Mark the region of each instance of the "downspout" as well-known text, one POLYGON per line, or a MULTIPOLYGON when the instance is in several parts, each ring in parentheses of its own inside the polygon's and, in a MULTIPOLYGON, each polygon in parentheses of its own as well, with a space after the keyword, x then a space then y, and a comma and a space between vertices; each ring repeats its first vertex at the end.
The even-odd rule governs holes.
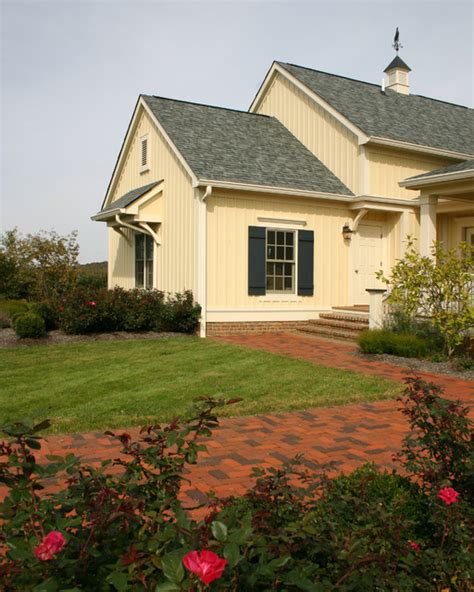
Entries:
POLYGON ((208 197, 212 195, 212 186, 208 184, 203 194, 200 194, 199 189, 196 189, 198 213, 197 214, 197 222, 198 226, 197 231, 197 275, 197 300, 201 307, 200 338, 206 338, 207 312, 207 206, 206 201, 208 197))

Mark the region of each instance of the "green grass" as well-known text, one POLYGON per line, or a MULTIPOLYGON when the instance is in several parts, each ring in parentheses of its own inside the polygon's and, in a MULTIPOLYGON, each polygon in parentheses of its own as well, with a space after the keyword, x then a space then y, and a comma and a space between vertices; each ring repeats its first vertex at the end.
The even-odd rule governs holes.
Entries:
POLYGON ((195 397, 203 395, 221 395, 227 398, 241 397, 244 401, 223 410, 222 414, 247 415, 270 412, 280 412, 319 406, 335 405, 393 397, 401 391, 400 385, 381 378, 319 366, 303 361, 207 340, 184 337, 153 341, 148 340, 82 343, 0 350, 0 422, 25 417, 36 419, 52 418, 54 432, 90 431, 144 424, 152 420, 167 420, 187 409, 195 397))

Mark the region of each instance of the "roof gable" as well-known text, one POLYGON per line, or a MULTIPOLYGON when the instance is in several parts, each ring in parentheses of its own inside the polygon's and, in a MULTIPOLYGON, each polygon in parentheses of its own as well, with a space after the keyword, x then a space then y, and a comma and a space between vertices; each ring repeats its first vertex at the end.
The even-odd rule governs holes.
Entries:
POLYGON ((151 96, 141 95, 146 104, 194 173, 198 179, 234 182, 274 187, 284 187, 331 194, 353 195, 349 189, 279 122, 274 118, 246 112, 151 96))
POLYGON ((461 106, 417 95, 403 95, 389 89, 382 93, 380 86, 282 62, 276 62, 279 66, 332 106, 343 116, 369 136, 387 139, 469 155, 474 154, 474 110, 461 106))

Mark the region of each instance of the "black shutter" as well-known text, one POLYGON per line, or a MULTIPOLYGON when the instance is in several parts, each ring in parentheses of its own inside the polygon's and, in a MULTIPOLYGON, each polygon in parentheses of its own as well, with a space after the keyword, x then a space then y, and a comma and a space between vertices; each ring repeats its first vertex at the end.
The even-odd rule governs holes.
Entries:
POLYGON ((314 293, 314 231, 300 230, 298 233, 298 295, 305 296, 312 296, 314 293))
POLYGON ((248 295, 264 295, 266 292, 266 273, 265 269, 266 265, 266 229, 262 227, 249 226, 248 243, 248 295))

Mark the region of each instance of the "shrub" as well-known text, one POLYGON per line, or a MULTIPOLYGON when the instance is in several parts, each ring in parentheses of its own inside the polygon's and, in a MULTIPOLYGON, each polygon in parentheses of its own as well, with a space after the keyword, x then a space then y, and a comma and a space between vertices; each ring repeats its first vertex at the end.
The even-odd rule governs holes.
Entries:
POLYGON ((28 312, 19 315, 13 322, 13 327, 19 338, 40 338, 44 337, 46 332, 45 325, 45 321, 39 315, 32 312, 28 312))
POLYGON ((465 474, 471 471, 472 427, 463 406, 440 398, 437 388, 412 378, 401 402, 415 431, 405 439, 401 454, 404 475, 379 471, 373 466, 364 466, 349 475, 330 477, 327 467, 309 468, 302 456, 278 468, 255 469, 256 484, 241 497, 211 498, 205 509, 200 505, 200 518, 184 509, 180 490, 189 469, 218 424, 215 414, 217 407, 235 402, 202 398, 196 411, 167 425, 144 426, 136 442, 127 434, 110 434, 122 444, 121 457, 98 468, 85 465, 74 455, 48 457, 49 464, 37 464, 35 454, 41 447, 39 432, 50 424, 14 423, 4 427, 9 440, 0 443, 0 480, 9 490, 0 508, 0 579, 6 592, 15 590, 152 591, 157 592, 220 590, 227 592, 311 592, 371 590, 426 591, 447 589, 462 592, 472 589, 472 563, 474 515, 465 474), (55 492, 42 489, 53 478, 65 484, 55 492))
POLYGON ((194 303, 191 291, 166 297, 163 292, 156 290, 124 290, 120 288, 109 290, 90 291, 77 288, 65 298, 60 306, 60 326, 66 333, 77 334, 94 333, 116 331, 162 331, 193 332, 200 316, 200 306, 194 303))
POLYGON ((444 354, 444 338, 438 327, 434 325, 430 320, 417 317, 410 317, 401 310, 393 307, 391 311, 384 328, 395 333, 410 334, 424 340, 429 350, 430 354, 444 354))
POLYGON ((421 358, 426 357, 429 351, 427 341, 411 334, 396 333, 391 331, 383 330, 369 330, 361 333, 358 339, 358 343, 360 348, 363 353, 372 354, 390 354, 404 357, 421 358))
POLYGON ((77 277, 77 281, 76 285, 81 288, 87 290, 95 291, 107 288, 107 273, 100 274, 98 273, 87 273, 79 272, 77 277))
POLYGON ((376 274, 390 289, 388 303, 412 321, 421 316, 429 319, 442 336, 445 350, 449 357, 453 356, 469 331, 474 325, 474 308, 472 304, 472 287, 474 271, 474 247, 466 243, 461 243, 455 248, 445 251, 439 243, 434 243, 431 257, 421 256, 415 248, 413 241, 409 240, 405 256, 392 268, 390 278, 383 277, 383 271, 376 274))
POLYGON ((49 331, 57 329, 59 324, 59 312, 57 306, 51 302, 47 301, 43 301, 41 302, 34 302, 29 305, 29 310, 39 316, 44 320, 45 324, 46 331, 49 331))

